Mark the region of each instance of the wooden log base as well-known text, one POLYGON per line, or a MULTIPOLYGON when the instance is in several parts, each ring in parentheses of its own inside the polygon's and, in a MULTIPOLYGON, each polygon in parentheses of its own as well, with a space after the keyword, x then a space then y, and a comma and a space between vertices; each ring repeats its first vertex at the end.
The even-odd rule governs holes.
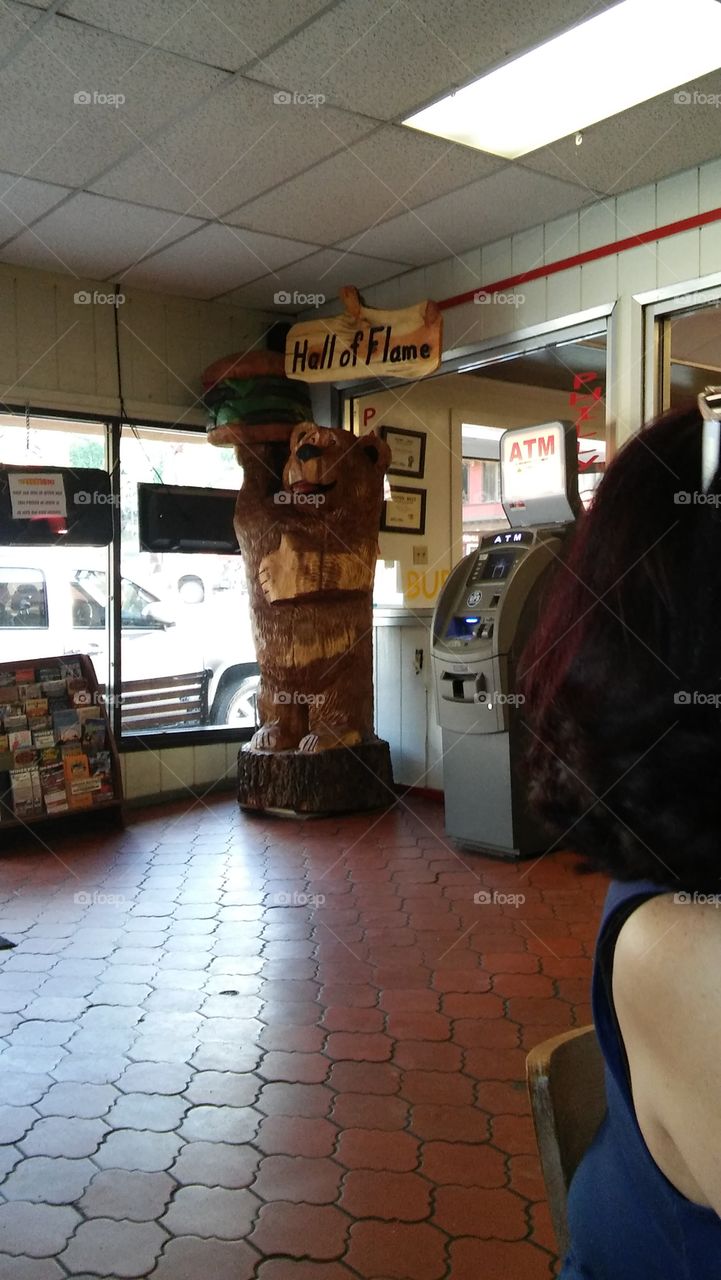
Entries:
POLYGON ((296 751, 271 752, 242 747, 238 754, 239 804, 245 809, 275 813, 279 816, 302 817, 365 811, 389 806, 396 801, 389 745, 382 739, 352 747, 337 748, 313 754, 296 751))

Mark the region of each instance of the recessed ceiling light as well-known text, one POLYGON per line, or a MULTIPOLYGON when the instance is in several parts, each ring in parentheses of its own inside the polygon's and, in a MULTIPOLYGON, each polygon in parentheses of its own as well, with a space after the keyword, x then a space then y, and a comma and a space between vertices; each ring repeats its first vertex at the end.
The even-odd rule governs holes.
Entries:
MULTIPOLYGON (((714 0, 626 0, 575 27, 406 119, 404 125, 510 159, 516 158, 709 73, 721 65, 721 4, 714 0)), ((679 110, 709 104, 709 94, 690 90, 673 96, 679 110)))

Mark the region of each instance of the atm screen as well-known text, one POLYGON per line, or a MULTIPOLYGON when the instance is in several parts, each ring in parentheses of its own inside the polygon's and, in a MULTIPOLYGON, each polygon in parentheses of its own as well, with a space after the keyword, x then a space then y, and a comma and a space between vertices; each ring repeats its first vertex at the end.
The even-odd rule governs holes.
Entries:
POLYGON ((503 552, 493 552, 488 555, 483 572, 482 580, 487 581, 497 581, 507 578, 515 558, 515 552, 503 552))
POLYGON ((455 638, 468 637, 473 635, 480 620, 479 615, 453 616, 449 621, 445 634, 446 638, 455 638))

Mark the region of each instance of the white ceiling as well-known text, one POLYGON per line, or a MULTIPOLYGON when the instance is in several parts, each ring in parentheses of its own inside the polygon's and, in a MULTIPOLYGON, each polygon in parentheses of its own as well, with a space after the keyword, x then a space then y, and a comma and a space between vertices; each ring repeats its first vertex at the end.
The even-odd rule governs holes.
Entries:
MULTIPOLYGON (((700 163, 721 153, 717 113, 702 105, 678 107, 670 93, 586 130, 581 148, 572 136, 512 163, 400 127, 402 117, 567 27, 607 7, 616 0, 547 0, 537 7, 526 0, 2 0, 0 16, 0 260, 168 292, 289 312, 288 304, 274 304, 275 294, 322 294, 330 299, 342 284, 371 285, 418 265, 429 264, 700 163), (323 95, 323 104, 276 102, 276 94, 323 95), (78 92, 95 98, 89 104, 73 100, 78 92), (120 106, 106 99, 123 94, 120 106)), ((692 86, 702 92, 718 92, 718 74, 692 86)))

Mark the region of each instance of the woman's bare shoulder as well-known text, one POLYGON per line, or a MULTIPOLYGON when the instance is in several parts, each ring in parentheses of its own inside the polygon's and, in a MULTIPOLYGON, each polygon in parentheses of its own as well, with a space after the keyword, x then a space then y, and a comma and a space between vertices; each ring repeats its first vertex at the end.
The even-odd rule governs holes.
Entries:
POLYGON ((614 952, 614 990, 618 982, 631 997, 635 991, 640 998, 656 992, 672 999, 675 992, 687 1002, 690 985, 697 991, 707 985, 718 990, 717 970, 709 972, 708 963, 721 959, 721 895, 695 894, 679 891, 655 896, 636 909, 621 929, 614 952))

